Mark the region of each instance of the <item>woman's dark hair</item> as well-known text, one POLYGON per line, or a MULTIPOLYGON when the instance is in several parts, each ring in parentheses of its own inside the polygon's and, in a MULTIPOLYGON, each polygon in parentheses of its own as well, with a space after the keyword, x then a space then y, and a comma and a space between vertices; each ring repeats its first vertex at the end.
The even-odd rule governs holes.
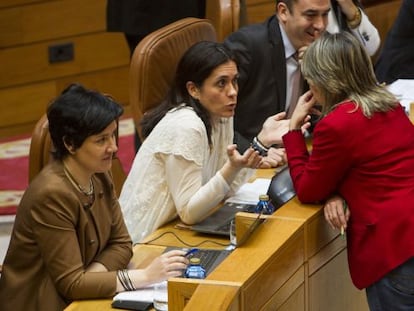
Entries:
POLYGON ((140 125, 144 137, 147 137, 156 125, 165 115, 171 109, 180 106, 181 104, 192 107, 196 113, 201 119, 206 127, 209 142, 211 145, 211 126, 210 117, 208 111, 201 105, 199 101, 191 97, 187 90, 187 82, 192 81, 199 89, 204 82, 218 66, 231 61, 236 62, 234 54, 220 42, 201 41, 190 47, 184 54, 178 64, 173 85, 167 96, 162 103, 144 115, 140 125))
POLYGON ((53 157, 56 159, 63 159, 68 153, 65 143, 77 149, 81 146, 87 137, 100 133, 112 122, 120 117, 123 112, 123 107, 107 96, 93 90, 89 90, 78 84, 71 84, 48 106, 47 113, 50 135, 54 146, 53 157))

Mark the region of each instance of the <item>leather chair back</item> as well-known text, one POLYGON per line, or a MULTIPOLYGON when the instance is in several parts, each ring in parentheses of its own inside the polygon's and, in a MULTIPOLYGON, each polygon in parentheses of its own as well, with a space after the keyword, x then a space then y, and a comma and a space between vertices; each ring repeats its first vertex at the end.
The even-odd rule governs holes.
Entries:
POLYGON ((239 29, 240 23, 240 0, 206 0, 206 18, 211 20, 216 30, 217 36, 217 41, 222 41, 231 33, 239 29))
MULTIPOLYGON (((34 178, 42 169, 46 165, 53 160, 51 153, 53 147, 48 128, 48 121, 45 113, 36 124, 32 134, 29 153, 29 182, 31 182, 34 178)), ((126 174, 118 157, 114 155, 111 168, 113 180, 117 195, 119 196, 122 186, 126 178, 126 174)))
POLYGON ((181 57, 188 48, 197 42, 202 41, 216 41, 216 33, 214 28, 209 20, 189 17, 179 20, 161 28, 149 34, 139 43, 135 49, 131 59, 129 79, 130 102, 131 112, 137 130, 143 140, 140 129, 140 122, 144 113, 150 110, 163 100, 171 87, 175 73, 177 65, 181 57))

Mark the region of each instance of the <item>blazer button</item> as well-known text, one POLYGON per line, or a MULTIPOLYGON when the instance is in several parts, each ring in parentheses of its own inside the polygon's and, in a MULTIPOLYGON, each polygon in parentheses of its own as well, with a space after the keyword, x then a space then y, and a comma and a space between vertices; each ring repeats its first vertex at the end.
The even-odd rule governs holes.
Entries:
POLYGON ((91 245, 95 243, 95 240, 91 239, 93 240, 89 240, 91 241, 89 242, 91 245))

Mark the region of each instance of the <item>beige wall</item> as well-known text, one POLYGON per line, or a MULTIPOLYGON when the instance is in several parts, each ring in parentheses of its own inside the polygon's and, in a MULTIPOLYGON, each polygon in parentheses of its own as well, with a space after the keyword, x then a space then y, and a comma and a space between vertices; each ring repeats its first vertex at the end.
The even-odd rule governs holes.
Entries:
POLYGON ((111 94, 120 102, 127 105, 128 101, 128 78, 129 50, 122 34, 106 32, 105 14, 106 0, 2 0, 0 6, 0 137, 17 134, 30 132, 36 122, 45 111, 47 104, 68 84, 74 82, 80 82, 89 87, 98 89, 103 92, 111 94), (54 63, 49 62, 49 47, 66 43, 73 44, 74 52, 74 60, 54 63))
MULTIPOLYGON (((35 123, 45 111, 47 104, 66 86, 72 82, 81 82, 87 86, 110 94, 125 106, 128 113, 128 81, 129 51, 122 33, 106 33, 105 16, 106 0, 1 0, 0 5, 0 138, 17 134, 28 133, 32 130, 35 123), (48 48, 52 46, 67 43, 74 44, 74 60, 49 64, 48 48)), ((382 38, 384 38, 398 11, 401 0, 363 1, 366 5, 366 11, 371 20, 380 32, 382 38)), ((247 23, 261 22, 274 12, 276 0, 246 0, 247 23)))

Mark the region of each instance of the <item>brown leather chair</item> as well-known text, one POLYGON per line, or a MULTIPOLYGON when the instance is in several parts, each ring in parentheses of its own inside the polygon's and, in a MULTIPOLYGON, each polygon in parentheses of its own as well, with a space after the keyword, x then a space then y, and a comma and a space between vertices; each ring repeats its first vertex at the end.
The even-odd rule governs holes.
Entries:
POLYGON ((203 40, 212 41, 216 41, 216 33, 214 28, 210 21, 205 19, 191 18, 184 18, 157 30, 145 37, 137 46, 132 56, 131 61, 129 79, 130 104, 132 116, 137 130, 143 140, 139 125, 143 114, 161 102, 165 97, 172 84, 178 62, 181 57, 187 49, 195 43, 203 40))
MULTIPOLYGON (((34 130, 32 134, 30 146, 29 157, 29 182, 31 182, 34 178, 41 170, 42 168, 52 160, 51 152, 53 147, 50 136, 48 128, 48 121, 45 113, 36 124, 34 130)), ((111 168, 114 183, 117 195, 119 196, 122 186, 126 178, 126 174, 118 157, 115 155, 113 159, 112 166, 112 170, 111 168)))
POLYGON ((217 36, 217 41, 222 41, 231 33, 239 29, 240 21, 240 0, 206 0, 206 18, 211 20, 216 30, 217 36))

